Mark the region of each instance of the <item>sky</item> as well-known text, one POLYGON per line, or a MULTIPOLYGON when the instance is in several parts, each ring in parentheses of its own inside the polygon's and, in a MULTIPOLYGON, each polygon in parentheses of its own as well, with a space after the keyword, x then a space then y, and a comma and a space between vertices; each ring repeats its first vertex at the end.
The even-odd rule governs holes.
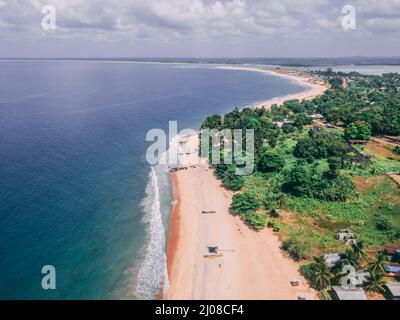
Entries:
POLYGON ((209 0, 0 0, 0 57, 122 57, 334 57, 357 56, 400 56, 400 0, 209 0), (55 7, 55 29, 45 30, 41 21, 50 22, 42 11, 45 4, 55 7), (355 11, 355 28, 343 28, 343 18, 348 27, 353 20, 350 11, 342 12, 342 7, 351 5, 355 11))

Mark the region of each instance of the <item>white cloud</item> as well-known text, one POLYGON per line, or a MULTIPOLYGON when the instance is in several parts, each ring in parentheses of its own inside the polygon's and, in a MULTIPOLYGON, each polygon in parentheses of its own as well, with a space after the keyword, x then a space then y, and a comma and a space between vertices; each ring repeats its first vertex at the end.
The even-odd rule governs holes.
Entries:
MULTIPOLYGON (((125 42, 164 44, 177 44, 185 42, 189 45, 204 42, 217 42, 219 46, 232 42, 244 44, 266 42, 278 44, 282 39, 293 40, 301 39, 313 42, 316 49, 322 40, 341 38, 341 43, 352 34, 343 32, 340 22, 341 8, 348 0, 166 0, 16 0, 10 1, 0 0, 0 40, 11 38, 22 41, 26 39, 59 39, 63 41, 69 39, 87 41, 99 41, 112 43, 116 41, 125 42), (54 5, 57 10, 57 32, 46 33, 40 28, 41 16, 41 7, 46 4, 54 5)), ((400 0, 352 0, 357 10, 358 25, 353 37, 365 41, 371 41, 371 34, 379 35, 384 31, 388 34, 397 35, 399 27, 398 20, 400 16, 400 0)))
POLYGON ((395 19, 387 18, 372 18, 374 19, 369 19, 365 21, 364 25, 369 31, 376 32, 399 32, 400 30, 400 18, 393 18, 395 19))

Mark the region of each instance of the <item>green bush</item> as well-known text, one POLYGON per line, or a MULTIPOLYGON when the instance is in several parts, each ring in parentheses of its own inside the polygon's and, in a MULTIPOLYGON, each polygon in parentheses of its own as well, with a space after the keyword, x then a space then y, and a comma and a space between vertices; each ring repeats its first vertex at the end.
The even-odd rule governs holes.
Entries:
POLYGON ((394 153, 398 155, 400 155, 400 146, 396 146, 394 149, 394 153))
POLYGON ((346 177, 339 176, 334 179, 321 179, 319 183, 314 186, 314 196, 319 199, 323 200, 332 201, 338 201, 342 202, 347 200, 351 196, 353 195, 355 190, 356 186, 353 181, 346 177))
POLYGON ((214 115, 207 117, 204 121, 202 125, 202 129, 218 129, 221 127, 222 123, 222 119, 221 115, 217 114, 214 114, 214 115))
POLYGON ((289 253, 294 260, 299 261, 308 257, 308 254, 310 249, 310 245, 306 242, 302 241, 295 236, 290 236, 288 239, 283 242, 283 249, 289 252, 289 253))
POLYGON ((267 225, 268 228, 273 229, 274 232, 279 232, 280 230, 280 229, 276 224, 275 222, 271 221, 269 221, 267 225))
POLYGON ((216 176, 221 180, 223 180, 227 171, 228 171, 229 167, 228 165, 224 164, 219 164, 214 166, 216 176))
POLYGON ((245 215, 244 218, 248 223, 257 230, 261 230, 265 228, 266 225, 265 216, 259 214, 253 213, 249 213, 245 215))
POLYGON ((391 221, 388 217, 384 216, 377 216, 375 219, 375 224, 376 228, 380 231, 389 231, 391 230, 393 226, 391 221))
POLYGON ((258 210, 260 208, 260 204, 259 202, 252 194, 248 193, 241 193, 243 194, 238 194, 233 196, 232 203, 230 207, 230 209, 233 213, 242 215, 243 216, 258 210))
POLYGON ((289 174, 288 180, 285 185, 285 189, 292 192, 294 195, 298 196, 316 198, 321 200, 334 201, 345 201, 354 194, 356 186, 353 181, 346 177, 338 175, 337 167, 332 165, 329 171, 324 174, 318 173, 315 169, 301 161, 299 161, 289 174))
POLYGON ((222 182, 224 186, 228 189, 233 191, 237 191, 241 190, 244 185, 244 180, 242 176, 236 174, 236 170, 235 167, 230 167, 225 173, 222 182))
POLYGON ((305 278, 307 280, 311 282, 313 278, 314 274, 313 265, 313 263, 309 263, 311 264, 308 264, 300 266, 300 272, 305 278))
MULTIPOLYGON (((286 134, 291 134, 295 132, 296 132, 296 127, 292 126, 294 125, 288 124, 284 124, 282 128, 282 131, 286 134)), ((284 137, 281 138, 285 139, 284 137)))
POLYGON ((371 125, 363 121, 356 121, 356 122, 349 124, 346 129, 345 134, 346 139, 362 140, 366 140, 370 139, 371 135, 371 125))
POLYGON ((330 133, 323 131, 323 132, 314 134, 312 133, 307 138, 299 139, 294 149, 293 153, 295 157, 300 158, 306 159, 310 163, 317 159, 325 159, 329 157, 337 157, 341 155, 346 152, 347 148, 342 138, 330 133))
POLYGON ((280 155, 275 152, 271 151, 267 151, 265 152, 264 152, 259 161, 258 166, 260 171, 265 173, 269 172, 273 172, 282 170, 285 165, 285 161, 284 160, 280 155))

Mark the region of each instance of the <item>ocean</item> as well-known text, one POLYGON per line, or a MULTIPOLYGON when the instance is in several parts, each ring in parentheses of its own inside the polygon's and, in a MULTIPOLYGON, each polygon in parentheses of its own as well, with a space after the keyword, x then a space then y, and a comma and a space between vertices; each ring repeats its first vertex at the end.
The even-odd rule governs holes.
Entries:
POLYGON ((165 242, 172 199, 167 170, 159 166, 153 168, 146 162, 145 153, 150 143, 146 141, 146 133, 153 128, 167 129, 169 120, 178 120, 179 129, 192 128, 197 130, 205 117, 215 113, 222 113, 267 99, 302 91, 302 87, 286 79, 254 72, 218 69, 211 65, 90 61, 0 61, 0 299, 154 299, 165 277, 165 242), (43 290, 41 284, 43 275, 41 271, 46 264, 56 268, 56 290, 43 290))

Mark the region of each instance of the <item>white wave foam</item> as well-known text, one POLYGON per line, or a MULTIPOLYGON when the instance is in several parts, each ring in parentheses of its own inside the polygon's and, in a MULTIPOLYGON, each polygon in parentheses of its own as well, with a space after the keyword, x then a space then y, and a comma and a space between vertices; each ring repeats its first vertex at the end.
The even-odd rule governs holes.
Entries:
MULTIPOLYGON (((166 243, 166 234, 163 219, 165 217, 167 225, 170 212, 171 202, 166 193, 160 194, 160 190, 166 190, 170 188, 169 181, 169 166, 160 164, 152 167, 149 176, 149 181, 146 190, 146 195, 142 203, 144 208, 145 214, 143 218, 143 223, 147 225, 149 237, 144 260, 139 271, 137 279, 136 294, 142 300, 153 299, 158 293, 162 285, 164 297, 166 296, 169 287, 167 270, 166 243), (163 215, 162 204, 164 202, 167 211, 163 215)), ((181 150, 180 144, 181 136, 177 135, 170 140, 168 150, 160 156, 160 163, 168 163, 170 154, 178 154, 181 150)), ((178 155, 178 164, 182 159, 178 155)))
POLYGON ((149 178, 149 182, 146 189, 146 196, 143 202, 145 213, 143 220, 144 223, 148 225, 149 240, 144 260, 138 274, 138 278, 136 292, 140 299, 153 299, 160 289, 161 285, 163 285, 165 293, 168 289, 168 280, 166 264, 165 242, 166 244, 165 232, 160 205, 160 198, 157 173, 155 168, 152 166, 149 178))

